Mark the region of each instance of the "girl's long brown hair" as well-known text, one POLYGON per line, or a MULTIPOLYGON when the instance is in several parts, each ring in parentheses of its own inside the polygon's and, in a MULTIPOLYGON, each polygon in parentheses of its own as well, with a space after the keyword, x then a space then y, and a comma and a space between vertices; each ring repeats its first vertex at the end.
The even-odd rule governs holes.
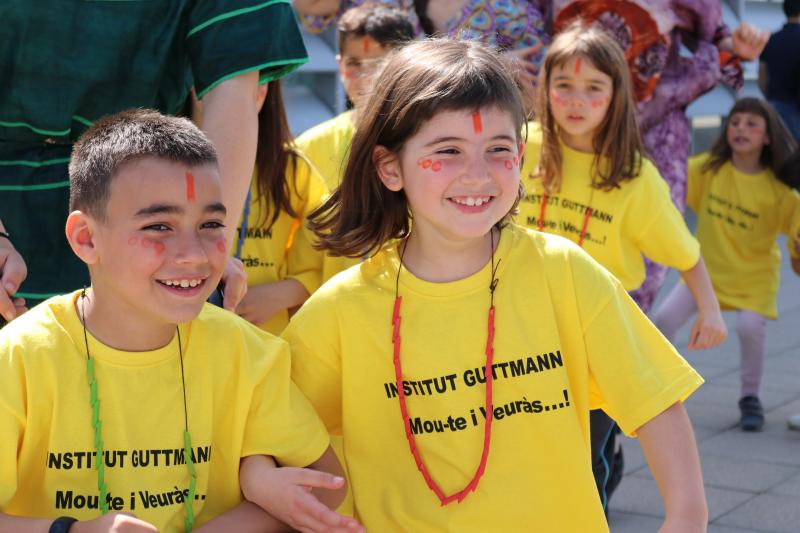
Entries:
POLYGON ((386 188, 379 178, 373 158, 374 147, 381 145, 397 155, 407 139, 415 134, 424 123, 442 111, 476 110, 486 107, 495 107, 508 112, 514 120, 515 130, 521 133, 524 119, 521 97, 513 75, 500 54, 479 43, 446 39, 430 39, 409 44, 390 55, 386 65, 373 84, 374 90, 362 111, 340 187, 310 217, 309 227, 320 237, 318 247, 336 255, 355 257, 371 254, 389 240, 405 237, 411 228, 409 208, 404 191, 393 192, 386 188))
POLYGON ((773 107, 767 102, 759 98, 747 97, 737 101, 731 109, 725 121, 720 135, 710 149, 710 156, 701 169, 704 172, 716 173, 722 165, 731 160, 733 153, 732 149, 727 140, 727 131, 732 117, 737 113, 750 113, 760 116, 765 120, 769 142, 761 151, 760 162, 763 167, 769 169, 777 176, 781 175, 781 169, 791 154, 797 146, 792 135, 773 107))
POLYGON ((572 57, 580 56, 588 59, 595 68, 612 78, 612 92, 611 101, 605 117, 597 129, 593 139, 594 158, 592 182, 594 187, 606 191, 619 187, 622 182, 633 179, 640 174, 644 151, 636 119, 629 68, 622 51, 613 38, 597 27, 586 27, 576 23, 555 37, 545 57, 540 75, 537 97, 537 111, 542 131, 542 146, 539 169, 545 188, 551 192, 559 191, 563 177, 561 173, 562 159, 558 127, 550 108, 549 93, 551 77, 555 68, 564 66, 572 57))
POLYGON ((290 182, 286 179, 287 171, 295 180, 299 155, 293 148, 294 139, 289 128, 283 101, 280 80, 270 81, 265 101, 258 115, 258 140, 255 164, 257 197, 264 219, 257 224, 266 229, 271 228, 282 211, 295 218, 299 217, 291 205, 291 193, 290 182))

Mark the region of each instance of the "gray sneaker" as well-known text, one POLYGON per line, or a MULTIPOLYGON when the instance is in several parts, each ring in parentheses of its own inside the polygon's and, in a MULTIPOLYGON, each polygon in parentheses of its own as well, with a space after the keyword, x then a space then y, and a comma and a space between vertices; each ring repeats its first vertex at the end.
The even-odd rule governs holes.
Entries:
POLYGON ((800 414, 796 414, 792 416, 787 420, 787 426, 789 430, 800 431, 800 414))

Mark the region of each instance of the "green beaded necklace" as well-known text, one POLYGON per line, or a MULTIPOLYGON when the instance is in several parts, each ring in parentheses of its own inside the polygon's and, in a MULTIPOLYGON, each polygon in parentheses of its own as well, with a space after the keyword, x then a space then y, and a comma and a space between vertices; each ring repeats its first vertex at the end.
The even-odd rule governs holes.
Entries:
MULTIPOLYGON (((87 370, 90 393, 90 402, 92 410, 92 425, 95 431, 94 443, 99 495, 99 506, 103 515, 107 514, 109 510, 107 499, 107 488, 104 477, 104 471, 102 429, 102 423, 100 419, 100 402, 97 390, 97 383, 94 371, 94 361, 89 353, 88 340, 84 307, 87 296, 85 287, 81 293, 81 315, 87 360, 87 370)), ((176 327, 178 342, 183 397, 184 417, 185 426, 183 436, 185 460, 189 474, 189 484, 188 493, 184 500, 186 511, 184 526, 187 533, 191 531, 194 523, 193 501, 195 496, 197 480, 196 471, 191 452, 192 448, 190 435, 188 429, 188 415, 182 349, 180 330, 176 327)))

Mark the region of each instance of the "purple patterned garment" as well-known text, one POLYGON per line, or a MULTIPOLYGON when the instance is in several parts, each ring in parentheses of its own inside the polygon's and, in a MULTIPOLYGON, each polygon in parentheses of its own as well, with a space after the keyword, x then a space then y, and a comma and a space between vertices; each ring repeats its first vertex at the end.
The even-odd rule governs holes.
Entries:
MULTIPOLYGON (((463 8, 446 23, 445 34, 472 40, 476 40, 505 49, 516 49, 549 43, 549 39, 545 27, 545 20, 537 4, 529 0, 467 0, 463 8)), ((370 2, 387 7, 397 8, 408 13, 417 35, 423 34, 413 0, 342 0, 337 14, 323 17, 310 15, 300 15, 303 25, 309 32, 318 33, 332 25, 345 10, 370 2)), ((544 46, 539 55, 534 59, 534 63, 540 64, 545 50, 544 46)))

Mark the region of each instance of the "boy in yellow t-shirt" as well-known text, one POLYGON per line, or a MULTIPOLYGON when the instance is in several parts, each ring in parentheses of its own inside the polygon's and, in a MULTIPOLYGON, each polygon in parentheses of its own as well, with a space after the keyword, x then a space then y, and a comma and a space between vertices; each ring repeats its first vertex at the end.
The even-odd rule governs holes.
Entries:
MULTIPOLYGON (((297 145, 319 171, 330 191, 338 189, 347 159, 351 141, 355 133, 358 112, 363 96, 369 88, 367 84, 376 64, 394 48, 414 38, 414 27, 404 11, 366 4, 346 11, 339 20, 337 28, 340 53, 336 57, 339 68, 341 81, 353 108, 304 132, 296 140, 297 145)), ((323 270, 323 282, 337 273, 357 263, 357 259, 326 256, 323 270)))
POLYGON ((139 531, 172 531, 229 527, 237 530, 258 525, 273 529, 282 527, 278 520, 295 522, 298 514, 285 511, 296 505, 334 528, 357 527, 353 520, 340 517, 311 497, 299 484, 336 489, 325 496, 328 505, 336 505, 343 494, 343 479, 319 472, 274 467, 274 463, 300 467, 308 465, 341 475, 341 468, 330 450, 328 434, 310 404, 291 381, 289 352, 286 343, 205 302, 219 280, 228 256, 224 230, 225 214, 215 151, 205 136, 187 120, 136 109, 97 121, 75 144, 70 165, 70 213, 66 226, 67 239, 75 254, 88 265, 93 285, 86 290, 51 298, 0 331, 0 489, 0 530, 68 530, 105 531, 117 526, 139 531), (240 485, 240 463, 248 494, 271 514, 243 500, 240 485), (278 494, 278 500, 263 501, 266 493, 278 494))

